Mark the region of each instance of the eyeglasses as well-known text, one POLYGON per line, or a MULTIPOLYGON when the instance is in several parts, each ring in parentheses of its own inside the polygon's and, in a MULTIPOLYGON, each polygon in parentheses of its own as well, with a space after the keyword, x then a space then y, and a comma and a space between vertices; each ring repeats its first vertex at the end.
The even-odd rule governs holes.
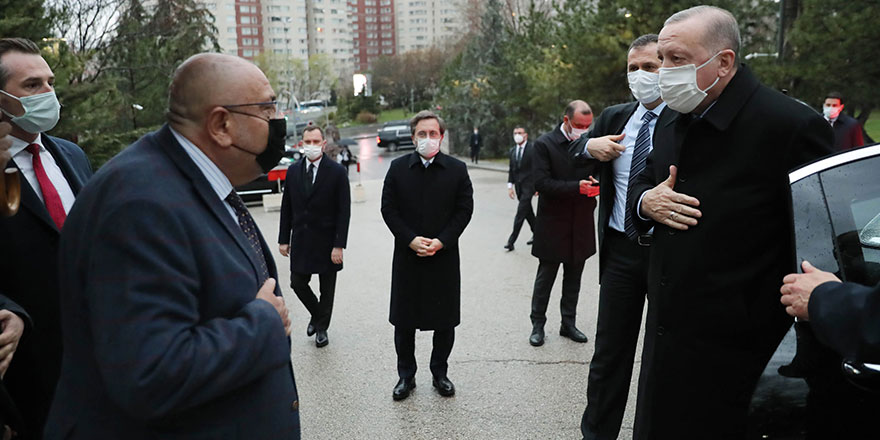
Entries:
POLYGON ((231 112, 236 113, 244 114, 252 116, 257 116, 242 112, 237 112, 231 109, 242 107, 255 106, 261 107, 260 108, 270 120, 276 114, 277 110, 277 100, 273 100, 271 101, 262 102, 256 103, 236 104, 228 105, 222 105, 221 107, 231 111, 231 112))

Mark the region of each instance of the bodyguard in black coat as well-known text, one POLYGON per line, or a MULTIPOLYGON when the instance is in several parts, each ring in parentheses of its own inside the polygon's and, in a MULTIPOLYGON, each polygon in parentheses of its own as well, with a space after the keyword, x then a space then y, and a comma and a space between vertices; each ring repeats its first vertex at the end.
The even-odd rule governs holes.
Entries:
MULTIPOLYGON (((524 221, 528 223, 533 235, 535 227, 535 216, 532 206, 532 198, 534 197, 533 160, 534 146, 532 142, 528 140, 528 134, 523 127, 515 127, 514 132, 515 143, 509 153, 508 189, 511 198, 515 198, 518 203, 512 232, 505 247, 509 251, 513 251, 524 221), (518 144, 516 139, 522 139, 518 144)), ((531 238, 528 244, 533 243, 531 238)))
POLYGON ((350 217, 350 188, 345 167, 323 156, 322 149, 326 144, 320 127, 312 126, 303 131, 303 141, 306 145, 306 157, 288 167, 282 203, 279 232, 279 249, 282 255, 290 257, 291 287, 311 315, 306 335, 316 334, 316 345, 321 348, 329 343, 327 333, 332 313, 337 274, 342 268, 343 250, 346 246, 350 217), (319 275, 321 298, 317 298, 308 283, 314 273, 319 275))
POLYGON ((569 153, 568 145, 574 138, 572 125, 588 128, 592 121, 592 112, 584 101, 574 101, 567 106, 563 123, 556 129, 539 137, 534 146, 534 180, 539 196, 535 235, 532 254, 540 260, 535 281, 530 318, 533 326, 530 342, 535 347, 544 343, 544 327, 550 295, 560 264, 564 267, 562 294, 560 305, 562 320, 560 334, 579 342, 587 342, 587 337, 576 328, 576 310, 582 272, 586 259, 595 253, 596 248, 593 215, 596 204, 595 197, 587 197, 586 191, 591 179, 598 171, 598 161, 576 163, 569 153))
POLYGON ((385 222, 394 236, 390 315, 390 321, 395 327, 395 342, 398 358, 398 372, 400 380, 393 393, 394 400, 404 399, 415 386, 416 361, 414 356, 415 342, 415 330, 434 330, 434 346, 430 364, 435 386, 443 396, 454 395, 454 387, 447 377, 447 362, 454 340, 454 329, 460 322, 460 266, 458 240, 471 218, 473 210, 473 191, 465 163, 439 152, 439 144, 446 127, 441 120, 429 111, 422 111, 411 120, 411 127, 417 152, 394 159, 384 180, 381 211, 385 222))
POLYGON ((697 7, 671 16, 659 35, 659 52, 665 68, 699 66, 696 85, 677 78, 674 70, 660 73, 660 90, 669 109, 659 117, 653 139, 654 147, 644 170, 631 190, 630 202, 644 220, 636 216, 636 227, 642 234, 654 227, 648 281, 648 315, 634 437, 638 439, 703 438, 710 431, 717 438, 743 438, 749 399, 764 367, 792 322, 778 302, 778 281, 795 268, 788 170, 831 152, 832 139, 830 127, 814 110, 760 84, 747 67, 735 64, 739 38, 707 38, 739 35, 736 20, 726 11, 711 7, 697 7), (708 95, 693 94, 693 90, 708 90, 708 95))

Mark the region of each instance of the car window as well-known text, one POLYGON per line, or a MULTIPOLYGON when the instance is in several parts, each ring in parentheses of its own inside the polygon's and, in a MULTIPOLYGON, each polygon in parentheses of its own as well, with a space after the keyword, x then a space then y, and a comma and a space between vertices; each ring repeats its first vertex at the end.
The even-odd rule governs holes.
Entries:
POLYGON ((834 250, 834 237, 824 195, 818 174, 813 174, 796 182, 791 185, 793 214, 798 264, 803 260, 808 260, 816 267, 839 275, 840 271, 834 250))
POLYGON ((877 170, 880 170, 880 157, 875 156, 856 161, 821 172, 820 177, 836 244, 835 250, 843 272, 842 279, 867 285, 875 285, 880 283, 880 238, 877 231, 880 227, 880 187, 880 181, 877 177, 877 170))

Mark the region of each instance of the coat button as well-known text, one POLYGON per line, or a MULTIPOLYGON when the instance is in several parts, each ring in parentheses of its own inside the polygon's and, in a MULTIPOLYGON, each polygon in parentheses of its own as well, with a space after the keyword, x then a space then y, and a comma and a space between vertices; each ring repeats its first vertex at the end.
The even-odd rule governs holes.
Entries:
POLYGON ((293 411, 298 411, 299 409, 299 402, 300 401, 296 400, 292 403, 291 407, 293 411))
POLYGON ((679 176, 678 181, 679 183, 683 183, 687 182, 687 177, 683 176, 679 176))
POLYGON ((660 336, 664 335, 665 331, 665 328, 662 326, 658 326, 657 331, 657 335, 660 336))
POLYGON ((674 236, 676 233, 676 231, 671 229, 667 231, 669 236, 674 236))

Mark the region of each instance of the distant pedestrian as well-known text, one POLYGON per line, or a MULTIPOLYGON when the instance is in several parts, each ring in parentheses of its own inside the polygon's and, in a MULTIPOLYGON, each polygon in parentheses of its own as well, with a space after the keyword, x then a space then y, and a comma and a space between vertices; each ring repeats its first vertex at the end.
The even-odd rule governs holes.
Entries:
POLYGON ((330 160, 323 160, 328 155, 321 152, 327 142, 320 128, 314 125, 305 129, 303 135, 305 159, 294 163, 288 168, 287 179, 283 194, 279 230, 279 252, 286 257, 290 256, 291 285, 295 293, 311 315, 306 331, 307 336, 315 335, 316 347, 322 347, 328 344, 328 328, 330 323, 335 293, 337 274, 343 268, 343 250, 346 246, 350 219, 350 187, 343 166, 330 160), (320 300, 308 285, 313 274, 318 274, 320 285, 320 300))
POLYGON ((533 172, 533 157, 534 149, 533 145, 528 139, 528 134, 524 127, 518 126, 513 130, 513 139, 515 144, 511 149, 509 153, 508 189, 509 197, 517 201, 517 209, 514 221, 513 230, 504 248, 512 252, 524 221, 528 222, 533 235, 526 244, 532 244, 533 240, 536 220, 532 205, 532 199, 535 195, 533 172))
POLYGON ((827 94, 822 108, 824 117, 831 125, 834 131, 835 143, 835 151, 842 151, 859 147, 865 145, 861 125, 855 118, 851 117, 843 112, 844 106, 844 100, 843 95, 838 92, 831 92, 827 94))
POLYGON ((482 139, 478 127, 474 127, 470 140, 471 157, 472 163, 478 163, 480 151, 482 144, 482 139))
POLYGON ((434 386, 443 397, 455 395, 454 385, 447 377, 448 359, 453 346, 455 328, 460 322, 460 265, 458 240, 471 219, 473 208, 473 189, 465 163, 439 152, 441 141, 445 133, 445 122, 430 111, 422 111, 413 117, 410 123, 413 143, 418 147, 414 153, 394 159, 384 180, 381 209, 384 220, 394 237, 391 290, 390 321, 395 327, 394 334, 399 380, 392 393, 393 400, 406 399, 415 385, 416 362, 415 353, 415 330, 434 330, 430 366, 434 386))
POLYGON ((531 253, 540 260, 534 284, 530 318, 533 326, 529 341, 532 346, 541 346, 544 342, 544 328, 551 291, 557 277, 559 266, 563 265, 562 297, 560 301, 561 321, 560 334, 576 342, 585 343, 588 339, 576 326, 576 313, 582 274, 586 259, 595 253, 596 247, 593 215, 596 205, 596 199, 587 195, 595 182, 592 176, 597 175, 598 160, 576 164, 568 149, 570 142, 577 139, 590 128, 593 118, 592 111, 587 103, 581 100, 574 100, 566 106, 562 123, 556 129, 544 134, 535 141, 533 170, 535 186, 539 195, 534 244, 531 253))
POLYGON ((357 163, 357 156, 353 155, 347 144, 340 144, 340 150, 337 155, 337 162, 344 166, 346 171, 347 176, 349 173, 349 169, 350 165, 357 163))

